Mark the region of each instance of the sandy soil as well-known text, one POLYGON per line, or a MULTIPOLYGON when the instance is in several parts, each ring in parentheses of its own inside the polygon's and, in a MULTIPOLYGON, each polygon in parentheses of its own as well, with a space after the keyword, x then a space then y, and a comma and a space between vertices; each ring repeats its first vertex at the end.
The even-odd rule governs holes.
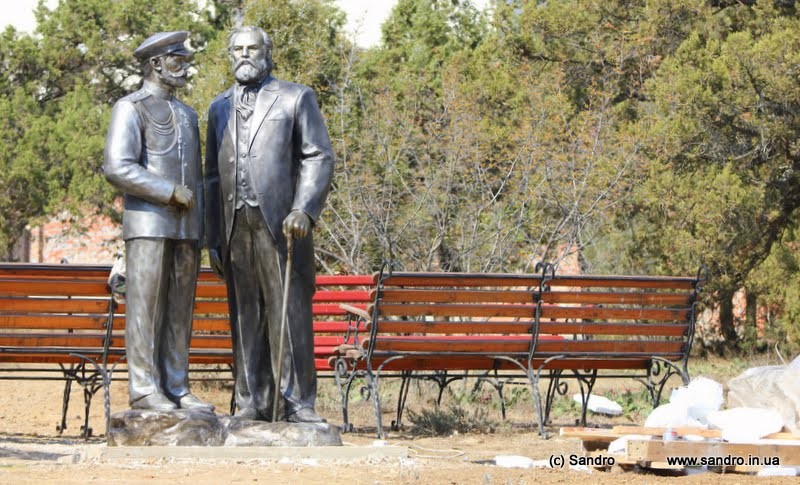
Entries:
MULTIPOLYGON (((407 431, 390 433, 385 445, 408 447, 409 459, 355 460, 344 462, 309 460, 179 460, 166 458, 109 462, 89 459, 76 461, 73 457, 83 449, 105 447, 102 395, 95 396, 90 422, 96 436, 86 441, 79 437, 83 412, 81 387, 73 386, 67 431, 60 435, 55 427, 60 420, 63 384, 57 381, 0 381, 0 483, 136 483, 144 481, 155 483, 267 483, 352 484, 409 483, 482 484, 571 483, 589 480, 593 483, 686 483, 703 485, 745 483, 797 483, 797 479, 766 479, 737 474, 707 474, 671 477, 613 469, 609 471, 586 471, 543 469, 516 469, 496 467, 493 461, 498 455, 519 455, 537 460, 547 460, 553 455, 581 454, 581 441, 557 438, 557 427, 550 430, 551 438, 544 440, 530 427, 534 414, 530 408, 516 409, 497 432, 486 434, 471 433, 441 437, 418 437, 407 431)), ((356 432, 343 435, 345 446, 372 446, 375 440, 375 430, 368 403, 357 403, 353 408, 351 421, 357 426, 356 432)), ((331 385, 323 383, 321 387, 319 411, 333 423, 340 424, 342 420, 331 385)), ((216 404, 219 410, 228 409, 229 392, 221 386, 195 385, 195 393, 216 404)), ((127 392, 122 382, 112 385, 112 413, 126 409, 127 392)), ((391 412, 386 412, 385 421, 391 421, 391 412)))

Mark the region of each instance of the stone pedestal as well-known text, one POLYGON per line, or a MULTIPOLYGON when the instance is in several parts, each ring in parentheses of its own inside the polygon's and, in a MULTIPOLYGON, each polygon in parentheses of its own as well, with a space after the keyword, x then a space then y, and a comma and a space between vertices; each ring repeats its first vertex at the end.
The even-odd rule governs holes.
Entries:
POLYGON ((285 447, 342 446, 340 431, 338 427, 325 423, 299 423, 279 422, 273 423, 258 421, 244 420, 228 416, 218 416, 212 412, 191 410, 162 411, 140 410, 129 410, 111 415, 108 433, 108 446, 268 446, 285 447))

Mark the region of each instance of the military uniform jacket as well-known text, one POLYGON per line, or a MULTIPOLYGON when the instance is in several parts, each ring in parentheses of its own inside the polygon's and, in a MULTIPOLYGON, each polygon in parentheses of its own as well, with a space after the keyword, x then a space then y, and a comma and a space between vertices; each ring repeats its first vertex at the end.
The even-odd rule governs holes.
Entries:
POLYGON ((209 248, 221 248, 226 253, 232 229, 237 193, 236 177, 238 160, 242 156, 247 157, 258 204, 273 238, 281 249, 285 249, 286 244, 282 229, 283 221, 292 210, 302 210, 315 222, 322 210, 332 182, 334 157, 328 134, 313 91, 308 87, 268 77, 260 86, 249 122, 250 138, 246 154, 238 153, 234 87, 230 88, 212 101, 209 112, 206 146, 205 180, 208 209, 206 213, 206 229, 209 248))
POLYGON ((143 237, 202 240, 203 236, 203 189, 197 114, 193 109, 185 105, 151 82, 145 81, 142 89, 118 100, 113 109, 105 147, 104 174, 110 182, 125 193, 125 209, 123 217, 123 236, 125 240, 143 237), (195 200, 193 208, 186 210, 168 203, 177 184, 184 185, 193 192, 195 200))

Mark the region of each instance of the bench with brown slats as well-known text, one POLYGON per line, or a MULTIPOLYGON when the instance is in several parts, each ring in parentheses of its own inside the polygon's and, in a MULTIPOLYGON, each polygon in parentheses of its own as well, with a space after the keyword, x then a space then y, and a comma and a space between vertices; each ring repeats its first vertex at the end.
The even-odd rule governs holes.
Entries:
MULTIPOLYGON (((65 430, 71 383, 76 382, 84 387, 85 409, 84 436, 90 436, 88 417, 92 398, 103 386, 105 373, 109 379, 125 379, 127 370, 124 361, 125 303, 113 303, 107 281, 111 266, 23 264, 0 264, 0 379, 41 379, 66 381, 62 405, 62 419, 57 428, 61 431, 65 430)), ((201 379, 231 380, 232 353, 225 284, 206 268, 201 271, 198 283, 190 356, 192 380, 201 379)), ((318 290, 314 297, 314 347, 316 367, 321 376, 332 376, 333 369, 329 361, 337 346, 349 341, 346 312, 338 306, 343 303, 364 309, 369 300, 370 276, 348 275, 317 275, 318 290)))
MULTIPOLYGON (((373 397, 379 433, 382 433, 378 385, 380 373, 438 372, 459 370, 508 371, 527 378, 534 400, 540 432, 544 434, 544 426, 555 394, 567 392, 561 380, 568 376, 577 378, 583 395, 582 419, 585 423, 587 401, 599 371, 605 371, 600 376, 626 376, 642 379, 656 404, 667 379, 675 373, 688 383, 687 361, 693 336, 699 278, 684 277, 612 276, 573 276, 555 275, 552 266, 545 265, 542 275, 396 272, 376 275, 373 302, 366 311, 347 307, 353 320, 367 326, 355 345, 343 345, 340 349, 337 364, 351 376, 365 375, 373 397), (551 379, 543 406, 538 383, 543 374, 551 379)), ((395 426, 399 424, 405 398, 402 389, 395 426)))
POLYGON ((0 264, 0 379, 62 380, 66 382, 62 403, 62 420, 56 427, 60 432, 65 429, 71 386, 74 381, 84 388, 85 421, 82 430, 85 437, 92 435, 88 423, 90 405, 94 394, 103 388, 107 345, 110 337, 110 318, 114 303, 107 282, 110 266, 12 264, 0 264))

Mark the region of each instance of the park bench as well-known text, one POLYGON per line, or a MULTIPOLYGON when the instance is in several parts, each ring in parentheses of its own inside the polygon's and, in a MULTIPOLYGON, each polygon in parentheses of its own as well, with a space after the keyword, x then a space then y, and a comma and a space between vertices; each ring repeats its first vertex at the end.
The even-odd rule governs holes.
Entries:
MULTIPOLYGON (((82 430, 84 437, 92 435, 88 423, 91 402, 97 392, 105 390, 105 410, 108 417, 110 405, 108 390, 111 380, 126 379, 124 328, 125 303, 115 302, 107 282, 111 266, 24 264, 0 264, 0 379, 60 380, 66 382, 62 403, 62 418, 56 429, 65 430, 72 382, 82 385, 84 392, 85 418, 82 430)), ((199 275, 190 356, 190 374, 192 379, 232 380, 232 355, 225 284, 205 268, 199 275)), ((339 304, 344 303, 364 308, 368 300, 371 277, 354 275, 317 275, 318 290, 314 297, 315 358, 317 370, 323 376, 333 376, 333 369, 329 361, 337 346, 345 342, 348 323, 339 304)))
MULTIPOLYGON (((565 377, 576 378, 583 396, 581 421, 585 424, 588 400, 597 377, 633 377, 644 383, 656 405, 668 378, 676 373, 688 384, 687 363, 692 342, 700 277, 557 275, 551 265, 541 265, 541 275, 507 274, 384 272, 375 275, 372 302, 366 311, 343 305, 350 315, 356 342, 341 345, 333 362, 337 367, 346 428, 348 393, 355 377, 364 377, 373 402, 379 435, 383 434, 378 382, 382 373, 407 379, 418 374, 423 377, 438 376, 443 387, 454 380, 446 374, 455 371, 508 372, 526 380, 533 398, 539 430, 542 436, 555 394, 566 393, 565 377), (543 403, 538 385, 541 378, 550 378, 543 403)), ((395 427, 399 426, 409 387, 401 385, 395 427)))

